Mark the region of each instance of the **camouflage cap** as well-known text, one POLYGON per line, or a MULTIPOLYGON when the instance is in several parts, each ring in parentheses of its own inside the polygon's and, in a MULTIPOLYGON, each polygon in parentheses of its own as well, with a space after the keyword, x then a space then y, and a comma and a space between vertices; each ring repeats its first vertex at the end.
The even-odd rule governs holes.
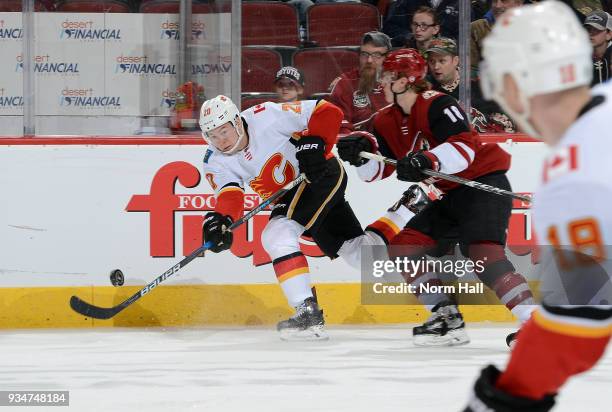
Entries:
POLYGON ((445 37, 438 37, 433 39, 432 39, 429 46, 426 50, 426 54, 433 53, 447 54, 455 56, 458 56, 457 45, 453 39, 445 37))

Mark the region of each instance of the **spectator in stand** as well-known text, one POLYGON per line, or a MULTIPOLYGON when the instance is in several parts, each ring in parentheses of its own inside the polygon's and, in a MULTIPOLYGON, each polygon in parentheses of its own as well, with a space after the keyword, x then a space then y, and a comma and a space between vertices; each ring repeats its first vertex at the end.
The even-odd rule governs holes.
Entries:
MULTIPOLYGON (((425 6, 429 7, 435 10, 439 18, 440 26, 440 34, 445 37, 458 38, 459 7, 458 0, 397 0, 390 4, 385 18, 383 22, 382 31, 391 37, 393 46, 398 47, 404 46, 413 33, 410 27, 412 21, 412 17, 420 7, 425 6)), ((479 16, 482 8, 482 4, 481 0, 472 0, 472 16, 479 16)))
POLYGON ((278 102, 294 102, 302 99, 304 91, 304 80, 303 73, 294 67, 290 66, 285 66, 278 71, 274 82, 275 91, 278 96, 278 102))
POLYGON ((409 40, 407 42, 404 47, 417 49, 425 59, 425 52, 429 46, 430 42, 440 33, 440 22, 435 10, 427 6, 423 6, 417 9, 412 18, 411 29, 412 29, 413 37, 409 40))
POLYGON ((383 59, 391 49, 391 42, 388 36, 378 31, 374 31, 363 34, 359 54, 359 67, 344 73, 332 81, 330 86, 331 92, 329 101, 341 108, 344 113, 340 134, 346 134, 356 130, 369 130, 370 122, 374 114, 380 109, 388 105, 385 99, 380 80, 383 59))
POLYGON ((607 81, 611 77, 612 47, 609 43, 612 38, 612 17, 606 11, 594 11, 585 18, 584 22, 584 26, 588 33, 590 41, 593 47, 593 77, 591 86, 607 81))
MULTIPOLYGON (((448 38, 440 37, 432 40, 426 52, 429 71, 433 90, 439 91, 452 96, 458 100, 459 96, 459 86, 460 82, 458 49, 455 40, 448 38)), ((515 132, 514 124, 507 115, 506 116, 495 102, 485 100, 482 95, 478 79, 472 79, 471 84, 471 110, 472 124, 479 133, 511 133, 515 132)))
POLYGON ((496 19, 503 14, 506 10, 523 5, 524 0, 492 0, 491 8, 482 19, 476 20, 471 23, 470 29, 471 35, 470 54, 471 76, 474 78, 478 77, 478 65, 482 59, 481 54, 483 40, 491 31, 496 19))

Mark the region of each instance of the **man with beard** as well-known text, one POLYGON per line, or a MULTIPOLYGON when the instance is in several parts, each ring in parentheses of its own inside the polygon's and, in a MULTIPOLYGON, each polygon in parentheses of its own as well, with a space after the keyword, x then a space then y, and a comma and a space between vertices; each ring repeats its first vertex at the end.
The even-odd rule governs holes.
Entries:
POLYGON ((339 134, 345 135, 355 130, 368 130, 371 119, 376 112, 387 105, 379 79, 383 60, 392 47, 388 36, 381 32, 373 31, 364 34, 359 51, 359 68, 343 73, 330 84, 331 94, 329 101, 341 108, 344 113, 344 117, 339 134))

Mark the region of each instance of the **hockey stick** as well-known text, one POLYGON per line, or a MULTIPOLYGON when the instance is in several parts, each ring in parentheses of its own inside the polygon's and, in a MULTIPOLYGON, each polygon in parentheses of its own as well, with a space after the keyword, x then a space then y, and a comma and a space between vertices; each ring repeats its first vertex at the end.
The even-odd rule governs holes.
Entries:
MULTIPOLYGON (((86 302, 76 296, 72 296, 70 300, 70 305, 72 309, 82 315, 98 319, 108 319, 114 316, 144 296, 157 286, 175 274, 181 269, 212 246, 212 242, 205 242, 204 244, 155 279, 139 291, 124 301, 114 307, 106 308, 96 306, 86 302)), ((305 181, 305 174, 300 174, 297 178, 280 189, 248 213, 231 225, 227 230, 233 230, 241 225, 292 189, 305 181)))
MULTIPOLYGON (((507 196, 527 202, 532 202, 532 198, 528 196, 512 192, 492 186, 478 182, 462 178, 457 176, 439 172, 429 169, 423 169, 422 172, 430 176, 435 177, 453 182, 499 195, 503 196, 507 196)), ((362 151, 359 154, 361 157, 378 161, 394 166, 397 166, 397 161, 380 155, 362 151)))

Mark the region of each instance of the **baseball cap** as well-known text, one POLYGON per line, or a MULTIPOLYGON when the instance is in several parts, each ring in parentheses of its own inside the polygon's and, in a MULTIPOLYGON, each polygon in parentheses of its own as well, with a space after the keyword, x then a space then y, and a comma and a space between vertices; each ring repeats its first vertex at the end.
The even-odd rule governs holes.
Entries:
POLYGON ((286 78, 291 80, 297 84, 303 87, 304 85, 304 77, 302 72, 296 68, 291 66, 285 66, 280 69, 276 74, 276 79, 275 77, 274 84, 283 78, 286 78))
POLYGON ((612 30, 612 18, 607 12, 598 10, 591 13, 585 18, 584 25, 588 25, 593 27, 599 30, 612 30))
POLYGON ((458 55, 457 47, 456 43, 453 39, 444 37, 438 37, 431 40, 429 47, 426 49, 426 53, 434 53, 447 54, 455 56, 458 55))
POLYGON ((363 45, 367 43, 370 43, 377 47, 386 47, 390 51, 392 47, 390 38, 384 33, 377 31, 370 31, 363 35, 361 44, 363 45))

